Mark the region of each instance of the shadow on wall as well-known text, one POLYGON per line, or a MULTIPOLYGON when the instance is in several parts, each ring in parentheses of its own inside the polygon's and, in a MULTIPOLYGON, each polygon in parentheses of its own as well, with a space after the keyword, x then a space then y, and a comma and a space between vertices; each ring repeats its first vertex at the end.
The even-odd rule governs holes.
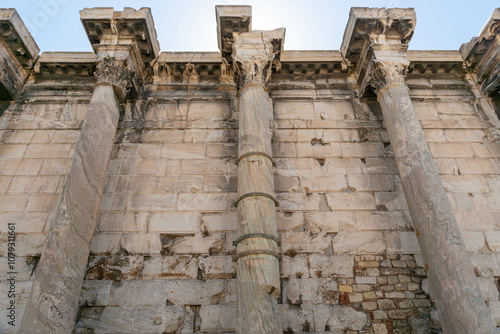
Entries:
POLYGON ((10 106, 10 102, 0 101, 0 116, 2 116, 5 110, 10 106))

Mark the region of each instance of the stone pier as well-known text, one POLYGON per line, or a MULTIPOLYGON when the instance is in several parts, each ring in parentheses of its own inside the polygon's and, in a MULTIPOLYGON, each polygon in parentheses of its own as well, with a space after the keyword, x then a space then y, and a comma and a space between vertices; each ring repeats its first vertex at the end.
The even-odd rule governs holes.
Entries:
POLYGON ((358 55, 357 64, 366 63, 365 67, 359 66, 361 92, 370 84, 374 89, 380 104, 406 199, 413 222, 415 231, 442 327, 444 333, 493 333, 494 329, 489 312, 482 295, 454 214, 420 123, 413 106, 405 80, 405 76, 409 62, 406 58, 406 51, 416 23, 416 18, 413 9, 386 9, 352 8, 342 50, 347 59, 351 56, 358 55), (360 45, 364 45, 361 53, 355 51, 360 45))
MULTIPOLYGON (((100 43, 93 46, 96 51, 98 62, 95 74, 97 81, 73 156, 70 169, 67 175, 53 221, 51 222, 46 244, 36 271, 36 275, 21 326, 21 333, 73 333, 78 309, 78 303, 90 249, 90 244, 94 233, 99 206, 107 175, 107 169, 114 143, 120 112, 119 104, 129 93, 130 89, 137 91, 141 84, 140 79, 145 66, 134 36, 121 36, 119 28, 110 26, 108 33, 103 29, 99 29, 105 36, 95 36, 89 32, 89 39, 93 42, 99 37, 100 43)), ((146 21, 151 18, 149 10, 115 12, 111 9, 94 9, 81 11, 82 20, 87 29, 90 25, 93 29, 103 21, 117 18, 131 22, 142 20, 146 21)), ((111 24, 120 24, 117 20, 111 24)))

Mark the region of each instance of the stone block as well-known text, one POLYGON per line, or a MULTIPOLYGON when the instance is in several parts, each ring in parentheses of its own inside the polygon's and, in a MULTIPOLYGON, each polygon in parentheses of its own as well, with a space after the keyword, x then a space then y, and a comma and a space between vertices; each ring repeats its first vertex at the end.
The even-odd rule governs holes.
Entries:
POLYGON ((341 147, 339 143, 326 143, 322 144, 302 143, 299 142, 295 144, 297 151, 297 158, 322 158, 341 157, 341 147))
POLYGON ((114 256, 90 256, 86 273, 85 280, 111 280, 115 281, 137 279, 142 274, 143 260, 143 256, 132 256, 116 255, 114 256))
POLYGON ((212 256, 208 257, 203 257, 199 259, 199 267, 202 271, 203 279, 229 279, 235 277, 236 273, 235 263, 233 261, 231 256, 212 256))
POLYGON ((408 207, 404 193, 399 191, 397 192, 381 192, 375 193, 375 200, 378 211, 404 210, 408 210, 408 207))
POLYGON ((355 217, 358 229, 362 231, 379 231, 402 230, 407 230, 411 228, 410 222, 407 220, 407 216, 401 211, 355 211, 355 217))
POLYGON ((188 235, 200 232, 199 223, 200 225, 200 214, 193 212, 153 212, 150 214, 148 231, 176 235, 188 235))
MULTIPOLYGON (((33 162, 37 162, 42 165, 39 169, 41 175, 66 175, 70 169, 71 161, 70 159, 46 159, 42 161, 38 159, 28 159, 28 163, 32 164, 33 171, 36 170, 36 166, 33 162)), ((24 166, 22 167, 26 168, 29 166, 24 166)))
POLYGON ((294 176, 289 176, 275 175, 274 178, 274 183, 275 191, 278 192, 295 192, 299 191, 300 186, 299 182, 299 178, 294 176))
POLYGON ((283 283, 283 298, 284 302, 296 305, 299 304, 328 304, 332 305, 338 303, 339 290, 336 282, 328 279, 316 278, 291 278, 283 283))
POLYGON ((173 256, 157 257, 159 256, 150 257, 144 260, 142 272, 142 278, 147 280, 150 279, 196 279, 198 274, 198 259, 189 255, 175 255, 173 256))
POLYGON ((488 231, 484 233, 488 247, 492 252, 500 252, 500 231, 488 231))
MULTIPOLYGON (((16 234, 16 256, 22 257, 35 256, 40 256, 44 248, 45 243, 46 239, 46 234, 16 234)), ((5 254, 2 254, 2 251, 0 251, 0 256, 5 256, 5 254)), ((7 242, 3 242, 4 246, 7 242)))
POLYGON ((315 112, 313 103, 309 101, 295 101, 291 102, 287 101, 275 101, 273 106, 274 112, 274 117, 277 119, 315 119, 315 112))
POLYGON ((291 257, 284 255, 280 264, 280 273, 281 277, 287 277, 308 278, 309 276, 309 270, 308 259, 307 255, 298 255, 291 257))
POLYGON ((357 231, 359 230, 357 225, 355 216, 355 212, 349 211, 335 211, 333 212, 315 212, 305 213, 304 218, 306 227, 309 232, 314 234, 323 232, 332 233, 337 233, 343 231, 357 231))
POLYGON ((106 193, 131 193, 150 192, 156 188, 156 178, 152 176, 139 175, 141 176, 112 176, 108 177, 107 184, 105 190, 106 193))
POLYGON ((469 158, 467 159, 458 159, 456 160, 458 164, 461 174, 479 174, 477 175, 486 174, 500 174, 500 165, 495 164, 491 159, 477 158, 469 158))
MULTIPOLYGON (((27 157, 25 158, 34 157, 30 155, 34 155, 33 149, 30 150, 30 154, 27 156, 25 156, 25 152, 27 147, 27 145, 15 144, 2 144, 1 147, 0 152, 0 156, 4 159, 18 159, 23 158, 23 156, 27 157)), ((68 152, 66 152, 66 156, 65 157, 67 156, 68 152)), ((39 158, 36 155, 35 158, 39 158)))
POLYGON ((282 325, 283 331, 291 331, 295 333, 299 333, 305 331, 310 331, 314 330, 313 310, 313 306, 309 304, 304 304, 299 308, 294 305, 284 304, 278 304, 278 309, 282 325))
POLYGON ((320 255, 314 254, 309 256, 309 266, 311 277, 353 277, 354 275, 353 271, 354 263, 354 256, 348 255, 320 255))
POLYGON ((0 212, 0 220, 2 223, 0 226, 0 233, 6 233, 10 230, 8 228, 9 224, 14 224, 17 233, 41 233, 43 232, 50 213, 40 212, 0 212))
POLYGON ((386 153, 385 149, 382 143, 341 143, 342 155, 343 158, 372 158, 385 157, 386 153))
MULTIPOLYGON (((43 160, 37 159, 4 159, 7 157, 1 156, 0 163, 0 175, 37 175, 41 168, 43 160)), ((46 175, 45 173, 41 173, 41 175, 46 175)))
POLYGON ((379 232, 339 232, 333 239, 333 249, 335 254, 383 254, 386 249, 383 233, 379 232))
POLYGON ((50 159, 55 159, 68 158, 73 145, 68 144, 32 144, 27 147, 26 152, 24 156, 26 158, 32 158, 39 159, 43 158, 50 159))
MULTIPOLYGON (((176 206, 177 194, 133 194, 128 198, 127 208, 128 210, 141 211, 155 211, 174 210, 176 206)), ((115 211, 119 208, 114 208, 115 211)), ((101 204, 101 209, 103 209, 102 206, 101 204)))
POLYGON ((485 277, 492 276, 500 276, 500 255, 497 253, 492 253, 476 254, 472 253, 474 254, 470 254, 470 258, 475 271, 476 275, 485 277))
POLYGON ((287 212, 278 211, 276 214, 276 220, 277 228, 278 232, 298 232, 303 231, 304 225, 304 215, 300 212, 287 212))
POLYGON ((18 211, 23 211, 28 201, 28 195, 6 195, 0 196, 0 211, 15 211, 20 212, 18 211))
POLYGON ((485 237, 483 233, 484 232, 462 231, 461 230, 461 235, 464 242, 466 248, 468 252, 481 252, 485 250, 486 246, 485 241, 485 237))
MULTIPOLYGON (((125 210, 125 208, 127 204, 127 196, 124 194, 103 194, 101 198, 99 212, 106 211, 118 211, 125 210)), ((139 200, 139 198, 134 198, 134 200, 139 200)), ((130 207, 131 208, 134 206, 130 207)))
POLYGON ((161 156, 162 144, 156 143, 151 144, 137 143, 122 143, 115 146, 114 150, 113 158, 158 158, 161 156))
POLYGON ((303 189, 307 193, 316 192, 339 191, 345 191, 347 188, 345 177, 339 174, 337 175, 329 175, 320 177, 316 176, 304 176, 300 177, 300 183, 303 189))
POLYGON ((200 331, 203 332, 215 333, 220 332, 234 332, 236 329, 237 318, 236 312, 236 308, 231 305, 203 305, 200 309, 200 317, 201 321, 200 326, 200 331))
POLYGON ((314 110, 316 119, 337 119, 341 120, 350 119, 354 119, 354 108, 352 102, 330 101, 326 102, 320 101, 314 101, 314 110))
POLYGON ((277 197, 280 207, 279 205, 280 210, 285 211, 313 211, 318 210, 319 204, 319 194, 312 194, 308 195, 299 193, 278 193, 277 197))
POLYGON ((236 231, 237 227, 237 212, 224 212, 226 213, 208 214, 202 213, 202 225, 203 229, 209 232, 215 232, 236 231))
POLYGON ((472 148, 471 144, 465 143, 429 143, 429 147, 434 158, 470 158, 476 156, 472 148))
POLYGON ((228 194, 216 194, 212 193, 196 194, 190 194, 180 193, 178 200, 178 209, 186 211, 205 211, 209 212, 218 211, 224 211, 229 207, 228 194))
POLYGON ((82 330, 91 331, 95 333, 159 333, 174 333, 181 328, 185 314, 184 307, 176 306, 154 305, 156 306, 142 306, 138 307, 130 306, 108 306, 104 308, 100 308, 86 307, 82 309, 81 315, 75 329, 82 330), (134 322, 129 320, 134 318, 134 322))
POLYGON ((360 331, 366 328, 370 325, 370 321, 367 315, 363 312, 357 311, 350 307, 335 305, 331 306, 327 305, 313 305, 314 323, 314 327, 316 331, 345 331, 349 330, 356 331, 360 331))
POLYGON ((205 237, 200 234, 193 235, 195 236, 180 237, 176 238, 172 247, 171 251, 176 254, 197 254, 201 255, 216 254, 221 253, 225 248, 225 241, 222 235, 214 235, 205 237))
POLYGON ((483 176, 469 175, 442 175, 441 177, 445 190, 449 192, 456 192, 479 193, 486 193, 490 191, 483 176))
POLYGON ((160 254, 162 247, 159 234, 145 233, 124 233, 121 238, 120 243, 120 248, 125 251, 129 254, 140 254, 149 255, 160 254))
POLYGON ((410 254, 419 253, 420 249, 418 243, 415 233, 414 231, 406 232, 401 231, 399 232, 386 232, 385 236, 387 247, 387 252, 389 253, 410 254))
POLYGON ((163 145, 161 152, 161 157, 165 158, 174 159, 201 159, 205 158, 206 147, 206 143, 168 143, 163 145))
POLYGON ((336 211, 334 210, 342 211, 346 210, 350 211, 357 210, 376 210, 375 203, 374 199, 372 194, 366 193, 327 193, 326 195, 328 206, 331 210, 336 211))
POLYGON ((474 153, 476 157, 483 158, 499 158, 500 156, 500 144, 498 143, 491 143, 485 144, 473 143, 471 144, 470 144, 474 153))
POLYGON ((451 142, 475 142, 482 143, 483 139, 486 135, 484 131, 482 130, 469 130, 471 129, 463 130, 457 130, 445 129, 444 132, 448 141, 451 142))
POLYGON ((99 215, 98 220, 97 227, 100 232, 146 232, 148 223, 149 213, 147 212, 104 212, 99 215))
POLYGON ((293 255, 297 253, 324 253, 331 244, 331 237, 325 233, 320 233, 313 235, 307 232, 286 232, 281 234, 282 252, 286 255, 293 255))
MULTIPOLYGON (((37 193, 30 196, 28 202, 26 206, 25 211, 47 211, 52 212, 56 209, 60 199, 60 194, 54 194, 48 193, 42 194, 37 193)), ((21 198, 21 203, 23 201, 21 198)), ((8 211, 10 210, 5 210, 8 211)))
POLYGON ((348 183, 350 188, 356 191, 394 191, 395 187, 394 177, 390 175, 368 174, 356 174, 352 175, 347 175, 348 183))
POLYGON ((95 255, 116 254, 120 251, 120 245, 121 233, 97 233, 93 238, 91 244, 90 253, 95 255))
POLYGON ((43 193, 45 192, 52 193, 56 191, 60 180, 60 176, 17 176, 13 178, 8 191, 10 193, 43 193))

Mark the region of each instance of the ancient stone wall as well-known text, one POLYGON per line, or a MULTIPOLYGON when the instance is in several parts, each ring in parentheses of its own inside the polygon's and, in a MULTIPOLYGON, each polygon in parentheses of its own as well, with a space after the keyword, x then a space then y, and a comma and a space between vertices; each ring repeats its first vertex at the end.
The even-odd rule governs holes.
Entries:
MULTIPOLYGON (((125 99, 120 106, 120 118, 81 293, 75 333, 234 333, 236 329, 236 249, 233 243, 237 237, 237 163, 239 111, 236 84, 228 79, 220 62, 215 65, 183 63, 168 68, 168 57, 183 56, 162 53, 164 71, 151 71, 137 99, 125 99)), ((281 69, 274 68, 269 86, 275 189, 277 202, 276 217, 281 256, 280 267, 281 291, 277 304, 284 333, 440 333, 441 326, 417 239, 380 106, 372 91, 362 97, 339 60, 316 68, 284 60, 281 69)), ((440 57, 435 68, 423 66, 412 57, 406 79, 415 109, 457 221, 484 298, 495 326, 500 328, 500 123, 488 98, 478 97, 478 89, 468 72, 455 64, 457 55, 440 57)), ((30 79, 20 97, 10 103, 0 117, 0 245, 7 245, 9 222, 16 225, 16 304, 18 312, 16 327, 8 325, 6 316, 0 315, 0 333, 19 333, 19 326, 51 221, 54 215, 88 106, 94 78, 86 74, 78 81, 59 69, 52 71, 42 66, 30 79)), ((7 248, 0 247, 0 296, 6 296, 10 285, 7 248)), ((0 309, 5 310, 10 300, 0 297, 0 309)))

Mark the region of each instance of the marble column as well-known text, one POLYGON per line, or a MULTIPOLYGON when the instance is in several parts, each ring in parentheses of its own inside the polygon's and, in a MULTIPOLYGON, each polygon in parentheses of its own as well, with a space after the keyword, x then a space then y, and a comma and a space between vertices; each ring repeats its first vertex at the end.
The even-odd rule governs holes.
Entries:
POLYGON ((125 96, 130 84, 131 75, 122 60, 105 56, 97 65, 97 85, 93 93, 74 153, 71 166, 65 182, 55 216, 47 236, 47 242, 38 265, 29 300, 22 321, 20 332, 34 334, 61 333, 73 333, 78 307, 78 302, 89 255, 90 245, 95 229, 98 210, 105 184, 107 167, 112 150, 119 117, 119 98, 125 96))
POLYGON ((236 204, 238 209, 238 231, 236 263, 237 267, 237 300, 238 314, 237 333, 242 334, 283 333, 277 306, 277 299, 280 295, 279 254, 275 213, 273 170, 270 123, 270 109, 268 105, 269 98, 265 86, 271 72, 271 64, 274 57, 272 45, 258 33, 250 33, 236 34, 233 58, 235 67, 240 79, 239 102, 238 199, 236 204), (256 39, 258 43, 238 44, 239 37, 246 41, 256 39))
POLYGON ((441 181, 440 176, 411 101, 404 77, 408 62, 386 62, 374 60, 371 85, 375 87, 398 168, 403 188, 414 225, 415 231, 428 275, 430 285, 437 308, 444 333, 477 333, 490 334, 495 332, 488 310, 483 298, 453 212, 441 181))

